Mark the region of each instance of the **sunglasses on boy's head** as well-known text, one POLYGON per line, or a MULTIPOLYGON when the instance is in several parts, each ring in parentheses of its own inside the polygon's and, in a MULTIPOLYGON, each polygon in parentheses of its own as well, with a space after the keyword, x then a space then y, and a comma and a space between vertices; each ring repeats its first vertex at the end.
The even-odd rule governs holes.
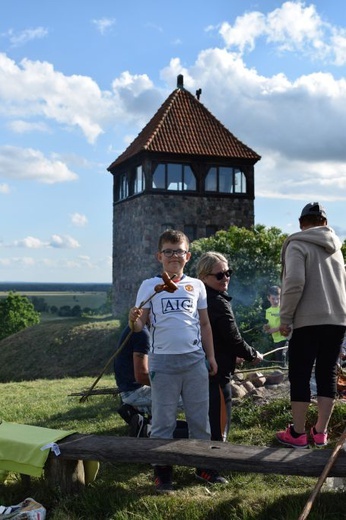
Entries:
POLYGON ((227 269, 229 270, 219 272, 217 273, 209 273, 209 275, 214 276, 219 281, 221 281, 224 277, 229 278, 230 278, 233 272, 231 269, 227 269))

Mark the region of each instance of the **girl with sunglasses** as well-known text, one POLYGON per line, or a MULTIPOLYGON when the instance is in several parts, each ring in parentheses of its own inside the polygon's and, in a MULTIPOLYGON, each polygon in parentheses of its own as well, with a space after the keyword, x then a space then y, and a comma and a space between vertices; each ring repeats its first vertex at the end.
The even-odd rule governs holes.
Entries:
POLYGON ((237 357, 247 361, 251 361, 257 364, 263 360, 263 355, 245 342, 240 333, 236 323, 231 304, 231 298, 227 292, 232 272, 225 256, 217 252, 207 252, 202 255, 197 265, 197 275, 205 284, 207 293, 208 313, 212 329, 215 355, 218 366, 217 374, 209 377, 209 416, 212 440, 226 441, 230 428, 232 393, 230 381, 236 366, 237 357))

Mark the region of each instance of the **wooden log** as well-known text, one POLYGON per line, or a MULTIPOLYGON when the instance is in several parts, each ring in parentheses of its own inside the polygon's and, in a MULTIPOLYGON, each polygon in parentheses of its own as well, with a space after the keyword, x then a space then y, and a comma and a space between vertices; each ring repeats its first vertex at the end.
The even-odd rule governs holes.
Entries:
POLYGON ((67 460, 54 456, 47 459, 44 469, 45 478, 51 488, 58 489, 65 494, 72 494, 77 493, 85 488, 85 472, 84 465, 82 460, 67 460))
MULTIPOLYGON (((58 442, 61 453, 60 458, 68 460, 97 460, 101 462, 181 465, 181 466, 213 468, 219 471, 257 473, 265 473, 306 476, 319 476, 323 470, 332 452, 331 449, 298 449, 279 447, 267 447, 238 445, 220 442, 185 439, 175 439, 169 440, 142 438, 74 434, 58 442)), ((346 454, 342 452, 330 471, 329 476, 346 477, 346 454)))

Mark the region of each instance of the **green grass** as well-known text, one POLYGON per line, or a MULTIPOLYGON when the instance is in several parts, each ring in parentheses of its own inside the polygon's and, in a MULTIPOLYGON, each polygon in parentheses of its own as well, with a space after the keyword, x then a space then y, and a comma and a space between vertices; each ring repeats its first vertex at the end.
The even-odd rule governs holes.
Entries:
MULTIPOLYGON (((316 478, 238 473, 225 474, 230 483, 224 486, 208 488, 194 478, 193 468, 175 466, 174 479, 177 491, 172 497, 156 496, 153 490, 152 469, 149 465, 102 463, 97 479, 79 495, 63 496, 58 489, 49 489, 42 478, 31 478, 31 484, 14 474, 4 483, 0 484, 0 504, 8 505, 16 503, 31 495, 47 508, 47 520, 285 520, 297 520, 316 482, 316 478)), ((5 421, 76 431, 81 433, 122 436, 127 434, 127 427, 117 413, 118 398, 110 395, 90 397, 84 404, 70 394, 88 389, 112 353, 118 333, 118 323, 105 321, 90 322, 65 320, 60 331, 51 324, 43 324, 21 333, 0 343, 0 367, 7 360, 6 382, 0 374, 0 418, 5 421), (35 355, 38 376, 33 378, 30 357, 35 355), (73 365, 73 375, 64 375, 65 371, 58 367, 73 365), (30 367, 26 377, 23 367, 18 366, 25 361, 24 366, 30 367), (10 350, 15 348, 16 354, 10 358, 10 350), (50 345, 56 337, 53 351, 50 345), (54 349, 55 357, 51 358, 54 349)), ((261 406, 247 399, 234 408, 230 442, 275 447, 274 432, 290 420, 289 401, 282 398, 261 406)), ((326 490, 319 493, 308 520, 337 520, 346 518, 344 493, 326 490)), ((343 430, 346 418, 345 404, 338 403, 331 422, 332 442, 336 440, 343 430)), ((102 376, 97 388, 115 386, 112 371, 102 376)), ((316 408, 312 405, 307 422, 312 424, 316 415, 316 408)))

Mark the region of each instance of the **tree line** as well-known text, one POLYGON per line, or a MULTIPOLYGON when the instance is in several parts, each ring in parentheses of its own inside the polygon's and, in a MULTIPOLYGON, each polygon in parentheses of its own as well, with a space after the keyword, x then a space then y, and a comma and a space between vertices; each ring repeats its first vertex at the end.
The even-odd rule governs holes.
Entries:
MULTIPOLYGON (((193 241, 191 245, 192 258, 186 266, 186 273, 194 277, 196 264, 201 254, 207 251, 216 251, 225 255, 228 259, 233 272, 229 290, 238 325, 245 339, 263 352, 267 351, 269 336, 262 333, 265 309, 268 305, 267 290, 272 285, 280 285, 281 277, 281 267, 280 254, 283 243, 287 236, 278 228, 259 224, 248 228, 239 228, 233 225, 227 230, 218 231, 214 236, 193 241)), ((46 312, 46 304, 43 298, 34 297, 30 300, 26 297, 11 292, 5 300, 0 300, 0 340, 9 335, 39 322, 41 312, 46 312)), ((78 316, 98 314, 111 314, 112 301, 111 290, 111 285, 107 283, 107 300, 105 304, 96 310, 86 308, 82 309, 78 305, 72 306, 50 307, 48 312, 55 313, 61 316, 78 316)), ((343 255, 346 260, 346 239, 341 247, 343 255)), ((90 284, 81 284, 87 286, 90 291, 90 284)))
POLYGON ((41 317, 41 313, 46 313, 55 314, 61 317, 87 317, 101 315, 111 314, 111 288, 107 293, 107 297, 106 302, 99 307, 94 309, 88 307, 82 308, 78 305, 71 306, 65 305, 58 307, 53 305, 49 306, 46 302, 43 297, 37 297, 35 296, 29 297, 10 291, 7 297, 0 300, 0 341, 9 336, 26 328, 40 323, 41 317))

